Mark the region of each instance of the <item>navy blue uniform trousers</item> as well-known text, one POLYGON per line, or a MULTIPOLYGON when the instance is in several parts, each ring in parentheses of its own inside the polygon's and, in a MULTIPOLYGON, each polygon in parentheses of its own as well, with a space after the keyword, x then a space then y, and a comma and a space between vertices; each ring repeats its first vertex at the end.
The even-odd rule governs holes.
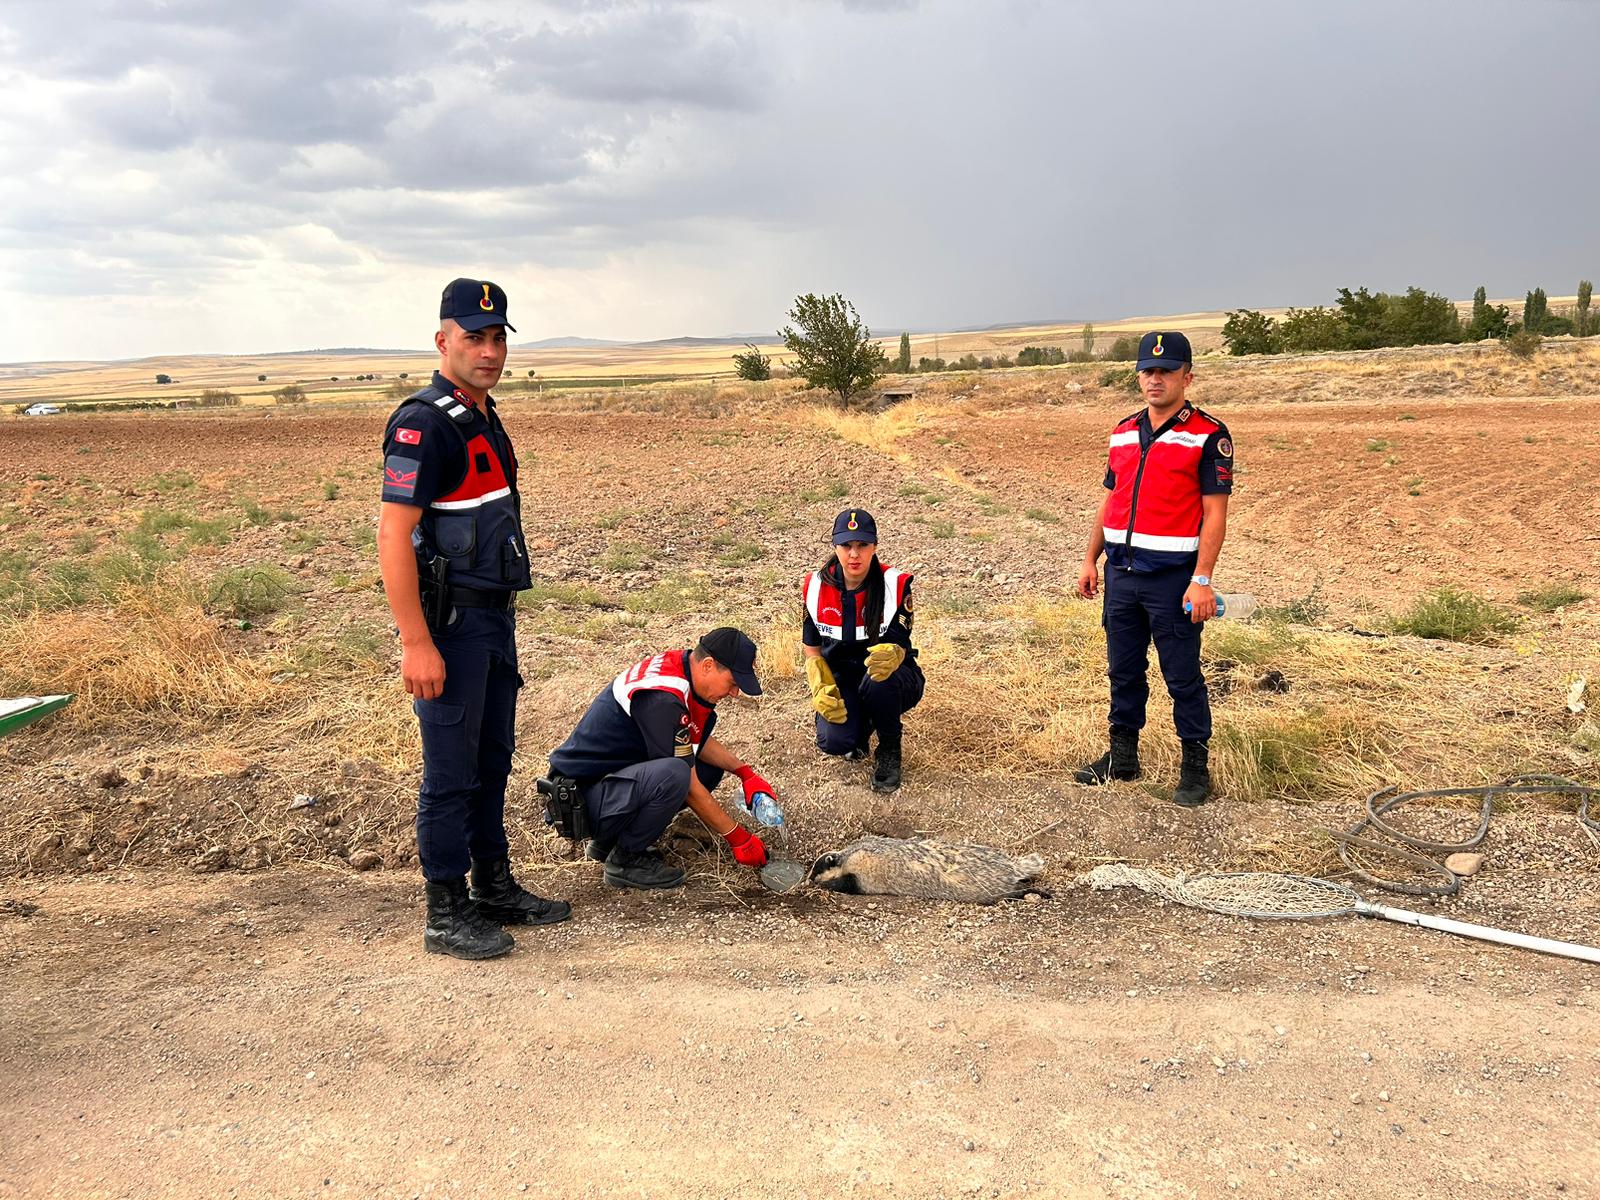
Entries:
POLYGON ((902 735, 902 716, 919 702, 924 693, 925 678, 916 661, 909 654, 901 664, 884 682, 874 681, 861 666, 858 677, 851 668, 834 668, 835 679, 846 707, 846 721, 836 724, 828 722, 819 714, 815 717, 817 745, 825 754, 844 755, 859 746, 865 748, 873 730, 877 731, 880 744, 899 745, 902 735))
POLYGON ((613 844, 625 851, 638 852, 652 847, 672 820, 686 805, 692 769, 708 791, 714 791, 725 775, 723 771, 692 757, 656 758, 625 767, 581 788, 594 837, 600 842, 613 844))
POLYGON ((444 661, 446 674, 443 692, 437 699, 412 702, 420 724, 423 752, 423 773, 416 820, 418 851, 425 879, 438 882, 465 877, 473 860, 488 861, 510 856, 504 825, 504 793, 512 762, 516 698, 523 681, 518 673, 513 612, 463 607, 452 624, 432 637, 444 661))
POLYGON ((1181 740, 1209 740, 1212 730, 1209 702, 1200 664, 1201 624, 1193 623, 1181 605, 1191 578, 1187 566, 1153 573, 1129 573, 1117 567, 1106 568, 1102 619, 1106 634, 1111 695, 1110 726, 1138 732, 1145 724, 1149 688, 1147 680, 1149 645, 1154 640, 1165 685, 1172 699, 1175 730, 1181 740))

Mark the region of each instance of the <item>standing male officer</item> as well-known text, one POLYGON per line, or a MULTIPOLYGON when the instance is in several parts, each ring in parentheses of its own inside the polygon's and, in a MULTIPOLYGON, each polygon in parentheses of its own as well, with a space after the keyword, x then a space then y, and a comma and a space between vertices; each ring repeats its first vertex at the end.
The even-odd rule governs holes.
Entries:
POLYGON ((402 645, 402 676, 421 727, 424 766, 415 828, 428 901, 424 949, 469 959, 491 958, 512 950, 514 940, 498 925, 556 923, 571 915, 568 903, 543 899, 521 888, 511 874, 503 815, 505 787, 512 760, 518 674, 512 595, 531 586, 520 514, 516 457, 488 390, 500 381, 507 353, 506 296, 496 284, 456 278, 444 289, 435 341, 441 362, 429 385, 404 401, 389 419, 384 442, 384 479, 377 540, 382 579, 402 645))
POLYGON ((1228 498, 1232 488, 1233 450, 1226 426, 1185 400, 1193 376, 1191 344, 1181 332, 1151 332, 1141 338, 1137 361, 1138 379, 1148 407, 1120 422, 1110 436, 1105 498, 1090 536, 1077 585, 1079 596, 1093 599, 1098 587, 1097 561, 1103 549, 1106 555, 1104 613, 1111 691, 1109 752, 1076 772, 1075 780, 1086 785, 1139 778, 1138 741, 1148 698, 1148 648, 1153 637, 1182 743, 1181 779, 1172 799, 1181 806, 1198 806, 1211 796, 1207 745, 1212 731, 1208 698, 1200 667, 1201 625, 1217 612, 1210 579, 1224 539, 1228 498))
POLYGON ((613 887, 649 890, 673 888, 683 884, 684 872, 666 864, 653 847, 672 819, 687 805, 709 829, 725 839, 739 864, 759 869, 768 861, 763 841, 725 813, 712 794, 727 772, 740 778, 747 808, 760 793, 773 794, 773 787, 711 734, 717 723, 716 703, 732 695, 762 693, 755 671, 757 648, 748 636, 730 626, 706 633, 693 648, 652 654, 627 669, 600 690, 569 738, 550 755, 551 775, 577 782, 594 836, 587 855, 605 862, 604 880, 613 887))

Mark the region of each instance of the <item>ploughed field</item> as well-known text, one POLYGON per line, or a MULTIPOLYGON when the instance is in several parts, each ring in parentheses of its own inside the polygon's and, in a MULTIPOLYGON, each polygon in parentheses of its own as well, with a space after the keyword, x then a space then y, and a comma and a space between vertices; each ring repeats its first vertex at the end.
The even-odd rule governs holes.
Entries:
MULTIPOLYGON (((382 409, 58 417, 0 423, 1 692, 79 691, 64 715, 0 743, 1 1195, 433 1194, 916 1195, 1581 1194, 1600 1170, 1590 1137, 1600 1098, 1596 968, 1356 917, 1304 925, 1255 924, 1077 886, 1083 871, 1111 859, 1176 869, 1337 870, 1324 829, 1348 827, 1371 789, 1479 783, 1526 771, 1596 781, 1594 718, 1568 706, 1576 679, 1598 680, 1597 354, 1565 346, 1524 365, 1486 350, 1202 364, 1195 398, 1231 426, 1239 470, 1218 584, 1260 598, 1271 616, 1207 631, 1220 800, 1192 813, 1168 803, 1177 754, 1157 682, 1142 782, 1093 791, 1069 779, 1103 739, 1105 686, 1097 607, 1069 595, 1103 473, 1106 430, 1140 402, 1094 369, 941 377, 881 415, 813 408, 790 388, 668 387, 508 401, 538 586, 521 607, 521 749, 510 808, 520 875, 534 889, 574 901, 570 924, 522 933, 507 960, 475 966, 423 955, 411 816, 417 757, 372 555, 382 409), (765 698, 732 706, 719 733, 779 787, 802 859, 864 832, 935 834, 1042 853, 1053 898, 991 909, 801 892, 775 897, 686 828, 670 849, 691 872, 681 893, 620 895, 543 834, 530 783, 595 691, 629 661, 731 619, 762 642, 765 698), (870 768, 818 759, 798 659, 798 576, 823 558, 831 515, 851 503, 877 514, 886 560, 913 569, 929 697, 909 720, 906 788, 887 800, 867 791, 870 768), (1444 585, 1488 602, 1501 623, 1460 642, 1395 633, 1391 620, 1444 585)), ((1538 934, 1600 944, 1599 850, 1566 801, 1545 798, 1496 814, 1482 871, 1451 901, 1381 899, 1538 934)), ((1476 812, 1436 807, 1418 819, 1441 837, 1474 825, 1476 812)))

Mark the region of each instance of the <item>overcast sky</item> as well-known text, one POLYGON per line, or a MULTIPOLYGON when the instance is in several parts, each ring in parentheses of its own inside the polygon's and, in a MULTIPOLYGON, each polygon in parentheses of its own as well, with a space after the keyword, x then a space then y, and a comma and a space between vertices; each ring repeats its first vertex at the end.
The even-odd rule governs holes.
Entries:
POLYGON ((1073 0, 745 0, 438 4, 380 0, 4 0, 0 27, 0 361, 280 350, 326 346, 427 347, 442 283, 459 273, 501 282, 521 341, 568 334, 627 339, 776 330, 796 293, 842 291, 875 327, 956 328, 1004 322, 1330 302, 1338 285, 1516 296, 1538 284, 1559 295, 1600 274, 1600 3, 1582 0, 1077 3, 1073 0))

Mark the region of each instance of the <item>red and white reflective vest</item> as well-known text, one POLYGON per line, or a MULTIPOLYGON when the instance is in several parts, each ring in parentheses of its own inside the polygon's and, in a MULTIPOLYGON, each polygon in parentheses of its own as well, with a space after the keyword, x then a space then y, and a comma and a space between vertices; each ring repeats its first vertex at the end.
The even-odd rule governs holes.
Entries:
POLYGON ((676 695, 687 707, 691 746, 696 756, 715 714, 711 708, 700 703, 693 691, 688 673, 690 651, 670 651, 650 656, 619 674, 611 686, 612 695, 624 713, 631 717, 632 697, 640 691, 665 691, 676 695))
POLYGON ((1103 529, 1108 564, 1153 570, 1192 562, 1198 550, 1202 517, 1200 466, 1204 443, 1224 426, 1196 408, 1186 405, 1171 422, 1159 429, 1147 449, 1141 451, 1139 423, 1142 413, 1137 413, 1118 424, 1110 436, 1108 464, 1116 483, 1106 506, 1103 529))
MULTIPOLYGON (((839 587, 825 579, 823 570, 807 573, 803 585, 803 595, 806 612, 823 638, 839 642, 844 638, 844 593, 839 587)), ((855 593, 855 611, 851 616, 851 623, 854 627, 854 640, 864 642, 881 637, 886 634, 904 600, 913 575, 900 569, 883 567, 884 599, 882 618, 879 629, 869 632, 865 624, 866 588, 855 593)))

